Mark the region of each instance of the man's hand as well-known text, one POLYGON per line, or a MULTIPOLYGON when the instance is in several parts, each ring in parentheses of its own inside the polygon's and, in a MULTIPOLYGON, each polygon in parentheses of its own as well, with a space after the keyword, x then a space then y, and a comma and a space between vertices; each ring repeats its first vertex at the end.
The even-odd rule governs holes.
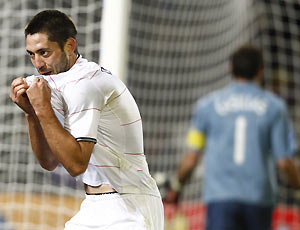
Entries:
POLYGON ((51 104, 51 90, 49 86, 48 85, 46 80, 42 78, 35 78, 30 86, 27 90, 26 92, 29 100, 34 110, 37 115, 43 112, 48 111, 52 109, 51 104))
POLYGON ((163 200, 167 203, 177 204, 179 199, 180 194, 183 188, 183 184, 179 182, 177 176, 172 176, 168 182, 167 180, 167 189, 166 194, 163 200))
POLYGON ((179 198, 180 193, 172 189, 168 189, 170 190, 167 190, 165 197, 163 199, 164 202, 167 203, 173 204, 177 205, 179 198))
POLYGON ((20 77, 14 80, 11 85, 10 97, 14 103, 16 103, 25 113, 30 114, 34 113, 33 107, 31 105, 26 93, 29 87, 24 78, 20 77))

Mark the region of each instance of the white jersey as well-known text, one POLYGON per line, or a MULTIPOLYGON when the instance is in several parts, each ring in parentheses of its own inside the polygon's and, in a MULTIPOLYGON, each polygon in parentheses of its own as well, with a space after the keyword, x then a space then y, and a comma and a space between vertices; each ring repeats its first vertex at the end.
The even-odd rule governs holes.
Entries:
MULTIPOLYGON (((51 103, 57 117, 64 128, 78 141, 90 141, 95 143, 88 167, 84 173, 80 176, 85 184, 96 186, 103 184, 110 184, 114 189, 120 193, 126 193, 149 194, 160 196, 155 180, 151 177, 144 153, 142 123, 141 117, 136 102, 127 88, 120 79, 114 76, 94 62, 89 62, 80 56, 70 70, 56 75, 42 76, 48 83, 51 88, 51 103)), ((30 76, 25 79, 30 84, 35 76, 30 76)))

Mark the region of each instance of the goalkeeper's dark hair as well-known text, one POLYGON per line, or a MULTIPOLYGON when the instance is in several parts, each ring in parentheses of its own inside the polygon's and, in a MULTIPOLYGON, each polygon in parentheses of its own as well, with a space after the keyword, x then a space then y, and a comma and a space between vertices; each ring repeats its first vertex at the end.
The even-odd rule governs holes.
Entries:
MULTIPOLYGON (((56 10, 44 10, 35 15, 30 21, 27 25, 25 29, 25 39, 28 35, 32 35, 36 33, 46 33, 48 36, 48 40, 53 42, 57 42, 62 50, 64 49, 64 46, 68 38, 72 38, 76 40, 77 31, 75 26, 71 18, 64 13, 60 11, 56 10)), ((75 53, 78 53, 76 45, 75 53)))
POLYGON ((262 51, 256 47, 250 44, 246 44, 237 49, 232 55, 231 57, 232 73, 234 77, 244 78, 250 80, 254 79, 254 78, 257 74, 259 70, 263 69, 263 58, 262 51))

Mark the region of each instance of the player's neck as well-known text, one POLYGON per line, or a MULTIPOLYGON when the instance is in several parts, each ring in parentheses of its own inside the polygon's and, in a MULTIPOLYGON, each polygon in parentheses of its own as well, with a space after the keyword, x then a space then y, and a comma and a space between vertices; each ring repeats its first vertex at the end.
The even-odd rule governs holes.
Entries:
POLYGON ((76 62, 77 58, 77 54, 73 53, 73 54, 69 56, 69 60, 70 66, 69 68, 73 68, 72 67, 76 62))
POLYGON ((233 80, 238 83, 251 84, 258 84, 259 86, 261 78, 258 76, 256 76, 252 79, 250 79, 242 77, 234 77, 233 80))

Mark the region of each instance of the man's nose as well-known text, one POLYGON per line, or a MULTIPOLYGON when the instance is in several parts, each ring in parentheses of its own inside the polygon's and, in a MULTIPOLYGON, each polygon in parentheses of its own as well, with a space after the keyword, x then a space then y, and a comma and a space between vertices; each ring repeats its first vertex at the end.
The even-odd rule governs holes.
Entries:
POLYGON ((37 70, 41 70, 45 69, 46 64, 42 57, 41 57, 38 55, 36 55, 35 58, 35 67, 37 70))

